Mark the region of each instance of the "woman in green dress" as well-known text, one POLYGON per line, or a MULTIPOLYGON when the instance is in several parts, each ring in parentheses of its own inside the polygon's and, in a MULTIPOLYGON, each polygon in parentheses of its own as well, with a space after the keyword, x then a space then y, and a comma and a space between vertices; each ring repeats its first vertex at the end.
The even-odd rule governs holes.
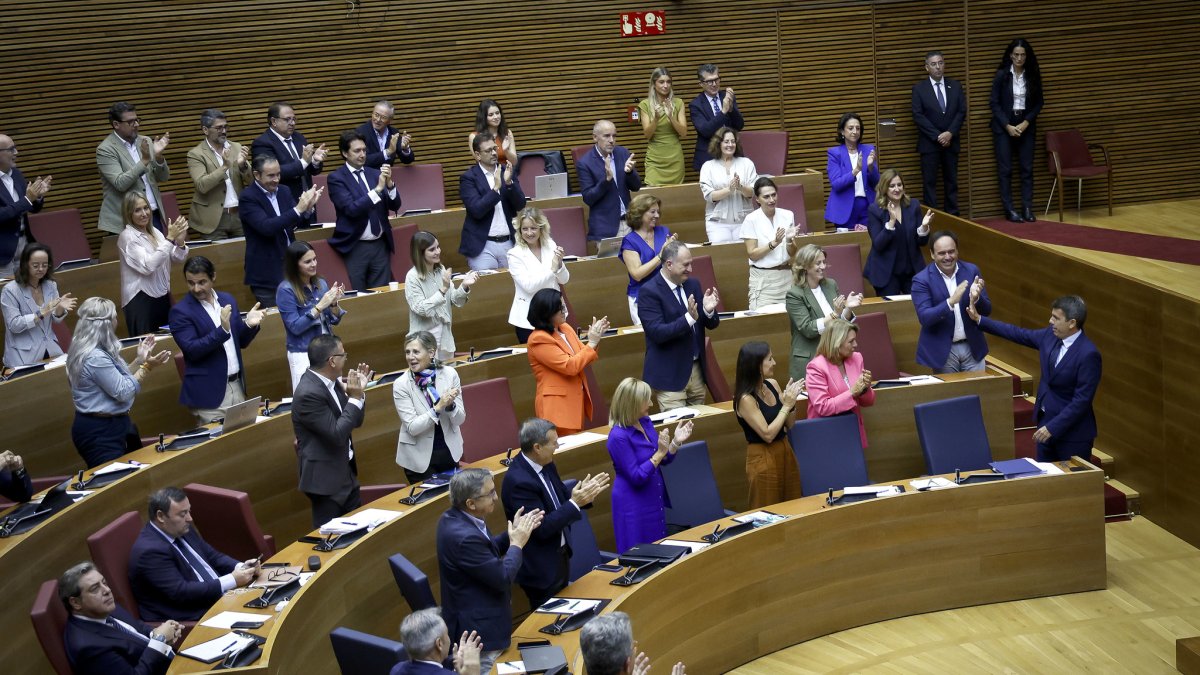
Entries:
POLYGON ((681 139, 688 137, 683 101, 673 96, 671 75, 668 69, 661 67, 653 70, 651 74, 648 96, 638 104, 639 118, 645 136, 648 142, 645 159, 645 183, 653 185, 669 185, 682 183, 684 178, 684 160, 681 139))

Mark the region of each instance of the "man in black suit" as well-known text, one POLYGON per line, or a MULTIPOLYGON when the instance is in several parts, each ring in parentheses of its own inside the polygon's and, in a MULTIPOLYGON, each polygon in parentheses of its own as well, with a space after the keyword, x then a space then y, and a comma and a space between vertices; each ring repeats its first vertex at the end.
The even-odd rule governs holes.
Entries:
POLYGON ((254 182, 242 190, 239 196, 239 210, 245 238, 244 283, 249 286, 257 302, 265 308, 276 306, 276 290, 283 277, 282 262, 287 248, 295 239, 295 229, 304 223, 306 215, 313 211, 324 189, 315 186, 295 197, 286 186, 281 185, 281 171, 278 159, 271 155, 257 155, 252 162, 254 182))
POLYGON ((527 199, 513 173, 514 162, 506 162, 502 167, 497 160, 497 144, 483 134, 477 134, 471 142, 476 163, 460 176, 459 183, 465 214, 459 251, 467 260, 469 268, 476 271, 507 268, 507 251, 513 247, 514 226, 513 221, 517 212, 526 206, 527 199))
POLYGON ((8 136, 0 134, 0 277, 12 278, 25 244, 33 241, 28 226, 27 213, 36 213, 42 209, 45 195, 51 187, 52 177, 38 177, 30 184, 16 166, 18 151, 14 141, 8 136))
POLYGON ((405 131, 398 132, 390 124, 394 117, 394 106, 388 100, 380 100, 375 104, 371 119, 354 130, 367 140, 366 166, 377 169, 384 164, 392 165, 397 160, 404 164, 411 164, 416 159, 411 147, 411 136, 405 131))
POLYGON ((923 205, 939 208, 953 215, 959 215, 957 196, 957 172, 960 147, 959 134, 965 119, 966 102, 962 86, 958 81, 944 77, 944 57, 941 51, 930 51, 925 58, 925 70, 929 75, 912 87, 912 113, 918 132, 917 150, 920 154, 923 189, 923 205), (940 208, 936 195, 936 185, 939 168, 942 174, 945 200, 940 208))
POLYGON ((0 496, 15 502, 27 502, 32 498, 33 492, 32 482, 24 466, 22 457, 7 450, 0 453, 0 496))
MULTIPOLYGON (((295 131, 296 115, 292 106, 285 102, 275 102, 268 110, 268 129, 251 143, 251 157, 267 154, 274 156, 280 163, 282 184, 288 187, 293 196, 300 195, 312 186, 311 176, 320 174, 327 151, 324 143, 318 146, 309 143, 300 132, 295 131)), ((312 215, 306 217, 305 223, 312 222, 312 215)))
POLYGON ((689 113, 697 135, 693 161, 693 167, 697 172, 707 160, 712 159, 708 151, 712 136, 719 129, 726 126, 741 132, 744 127, 744 119, 738 107, 733 89, 729 86, 722 93, 720 89, 721 81, 718 67, 713 64, 704 64, 698 68, 698 79, 702 91, 689 104, 689 113))
POLYGON ((558 440, 555 424, 537 417, 524 421, 520 431, 521 454, 510 465, 504 481, 502 499, 506 516, 511 520, 522 507, 527 511, 541 509, 546 515, 524 549, 524 561, 517 575, 517 581, 529 598, 531 607, 538 607, 567 585, 571 552, 567 533, 571 524, 582 517, 581 509, 588 507, 599 493, 609 486, 608 473, 587 476, 568 493, 553 462, 558 440))
POLYGON ((351 287, 360 291, 387 285, 392 279, 390 261, 395 248, 388 213, 399 208, 402 203, 391 175, 392 165, 384 164, 379 170, 365 166, 367 140, 356 131, 346 131, 339 137, 339 149, 346 163, 331 173, 328 180, 329 196, 336 210, 336 225, 328 242, 344 259, 351 287))
POLYGON ((315 529, 330 520, 361 506, 351 431, 362 425, 365 413, 365 387, 373 372, 365 362, 347 373, 344 390, 338 380, 345 370, 348 356, 340 339, 328 333, 313 338, 308 347, 310 369, 304 373, 293 394, 292 417, 294 432, 297 439, 300 468, 300 488, 312 502, 312 524, 315 529))
MULTIPOLYGON (((621 611, 612 611, 588 621, 582 628, 579 639, 580 649, 588 675, 634 675, 643 674, 650 670, 650 661, 644 652, 637 652, 629 616, 621 611)), ((686 675, 686 670, 683 662, 678 662, 672 667, 671 675, 686 675)))
POLYGON ((71 567, 59 578, 58 597, 70 615, 63 635, 65 651, 76 675, 160 675, 166 672, 174 655, 171 647, 182 635, 182 626, 174 620, 167 620, 152 630, 124 609, 116 605, 113 595, 103 576, 89 560, 71 567))

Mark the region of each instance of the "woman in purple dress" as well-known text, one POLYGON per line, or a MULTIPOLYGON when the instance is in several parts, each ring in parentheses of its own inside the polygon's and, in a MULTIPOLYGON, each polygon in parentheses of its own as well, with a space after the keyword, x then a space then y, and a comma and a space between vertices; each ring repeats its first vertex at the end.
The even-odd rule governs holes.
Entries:
POLYGON ((693 425, 690 419, 676 425, 673 436, 666 430, 656 433, 648 415, 651 402, 651 387, 637 378, 625 378, 617 387, 610 408, 610 422, 612 426, 606 445, 614 464, 615 474, 612 496, 612 515, 618 552, 624 552, 638 544, 656 541, 666 536, 665 508, 670 504, 659 465, 672 462, 678 449, 690 437, 693 425))

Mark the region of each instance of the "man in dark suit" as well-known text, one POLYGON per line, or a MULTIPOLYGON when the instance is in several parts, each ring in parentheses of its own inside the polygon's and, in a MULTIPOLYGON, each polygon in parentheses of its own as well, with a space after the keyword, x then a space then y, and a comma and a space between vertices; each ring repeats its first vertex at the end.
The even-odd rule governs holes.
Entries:
MULTIPOLYGON (((313 185, 311 177, 321 172, 326 154, 326 146, 309 144, 302 133, 295 131, 296 117, 293 107, 285 102, 275 102, 268 108, 268 129, 251 144, 251 157, 268 154, 276 158, 280 162, 282 184, 288 187, 293 196, 301 194, 313 185)), ((305 223, 313 221, 309 215, 305 223)))
POLYGON ((635 156, 624 147, 616 145, 616 127, 610 120, 598 120, 593 128, 594 150, 590 150, 578 161, 576 166, 583 200, 588 206, 588 240, 599 240, 618 236, 623 237, 630 232, 630 228, 625 222, 625 214, 630 202, 630 191, 639 191, 642 183, 635 166, 635 156))
POLYGON ((373 372, 365 362, 347 372, 344 391, 338 380, 345 370, 348 357, 340 339, 328 333, 313 338, 308 347, 310 367, 301 378, 293 394, 292 421, 297 440, 300 469, 299 487, 312 502, 312 522, 314 529, 360 506, 359 486, 351 436, 353 429, 360 427, 364 421, 365 387, 373 372))
POLYGON ((507 267, 507 251, 513 247, 513 220, 517 212, 524 207, 527 201, 520 184, 513 176, 514 162, 507 162, 501 167, 497 160, 497 146, 493 139, 479 133, 472 140, 473 153, 477 163, 461 175, 459 181, 460 195, 466 211, 459 250, 472 270, 489 270, 507 267))
MULTIPOLYGON (((580 651, 588 675, 636 675, 650 671, 650 661, 644 652, 637 652, 629 615, 621 611, 612 611, 595 618, 584 624, 579 637, 580 651)), ((683 662, 677 662, 670 671, 670 675, 686 675, 686 670, 683 662)))
POLYGON ((182 635, 182 627, 177 621, 167 620, 152 630, 115 603, 112 593, 103 576, 88 560, 71 567, 59 578, 58 597, 70 615, 63 635, 65 651, 76 675, 160 675, 166 672, 174 655, 171 647, 182 635))
POLYGON ((167 487, 152 493, 148 503, 148 520, 131 549, 129 559, 129 580, 142 617, 147 621, 159 622, 171 617, 187 621, 199 620, 224 593, 234 588, 246 586, 255 579, 260 569, 258 560, 239 562, 211 547, 192 526, 191 505, 185 492, 177 487, 167 487))
POLYGON ((952 215, 959 215, 957 196, 957 172, 960 147, 959 134, 965 119, 966 101, 961 84, 956 80, 944 77, 944 57, 941 51, 930 51, 925 58, 925 69, 929 76, 912 87, 912 113, 918 132, 917 150, 920 154, 923 189, 923 204, 933 208, 940 208, 935 191, 939 168, 943 179, 945 198, 941 208, 952 215))
POLYGON ((982 330, 1039 351, 1040 373, 1035 412, 1038 427, 1033 436, 1037 444, 1038 461, 1065 461, 1076 455, 1088 459, 1098 430, 1092 404, 1102 376, 1102 360, 1099 351, 1082 330, 1086 319, 1086 305, 1080 296, 1063 296, 1053 302, 1048 327, 1038 330, 1025 329, 981 316, 972 304, 968 308, 968 314, 982 330))
POLYGON ((542 520, 543 512, 537 509, 527 512, 519 508, 506 532, 494 537, 489 534, 485 520, 495 509, 497 495, 492 475, 488 470, 474 468, 461 471, 452 477, 450 485, 451 507, 439 519, 436 538, 441 584, 442 613, 452 635, 474 630, 482 639, 481 671, 487 673, 500 653, 511 644, 511 585, 523 562, 523 548, 542 520))
POLYGON ((0 277, 13 278, 17 264, 25 244, 35 241, 28 228, 27 214, 40 212, 44 203, 44 196, 51 188, 52 176, 38 177, 30 184, 16 166, 18 151, 14 141, 8 136, 0 134, 0 277))
POLYGON ((643 285, 638 294, 638 314, 645 333, 646 349, 642 379, 652 387, 660 410, 664 411, 688 405, 704 404, 706 376, 703 369, 704 330, 718 327, 719 317, 716 312, 719 296, 715 287, 702 292, 699 282, 691 278, 692 253, 683 242, 674 241, 666 243, 661 252, 662 269, 643 285))
POLYGON ((0 452, 0 496, 15 502, 27 502, 33 497, 33 487, 31 479, 23 464, 23 458, 8 450, 0 452))
POLYGON ((567 534, 571 524, 582 517, 581 509, 589 507, 596 496, 609 485, 608 473, 587 476, 568 492, 559 475, 554 459, 558 436, 555 425, 547 420, 535 417, 525 421, 520 430, 521 454, 510 465, 504 481, 502 499, 506 516, 513 519, 520 508, 529 511, 540 509, 545 513, 543 520, 524 549, 524 560, 516 578, 529 599, 531 607, 537 608, 568 584, 571 551, 567 534))
POLYGON ((241 350, 247 348, 258 333, 264 313, 257 303, 242 319, 232 295, 214 290, 215 266, 204 256, 190 256, 182 268, 190 292, 170 309, 169 323, 173 336, 184 358, 185 370, 179 403, 190 408, 200 424, 207 424, 224 417, 226 408, 245 401, 245 378, 241 350))
MULTIPOLYGON (((965 318, 963 299, 969 298, 973 283, 981 276, 978 267, 958 259, 957 238, 953 231, 943 230, 933 234, 929 241, 933 262, 915 275, 912 281, 911 295, 921 327, 917 347, 917 362, 941 373, 984 370, 988 348, 986 340, 976 323, 965 318)), ((991 314, 990 299, 980 285, 975 290, 975 305, 979 314, 986 316, 991 314)))
POLYGON ((401 641, 410 660, 401 662, 392 668, 388 675, 480 675, 480 663, 481 639, 473 632, 463 633, 457 645, 451 640, 448 629, 437 608, 429 608, 410 613, 400 624, 401 641), (444 665, 451 656, 454 669, 449 669, 444 665))
POLYGON ((697 134, 693 163, 693 167, 697 172, 707 160, 712 159, 708 149, 713 135, 722 127, 729 127, 740 132, 744 127, 744 119, 738 107, 733 88, 727 87, 723 94, 720 90, 721 80, 718 67, 713 64, 705 64, 699 67, 697 75, 702 92, 689 103, 689 113, 697 134))
POLYGON ((329 196, 336 209, 336 225, 328 243, 343 257, 352 289, 361 290, 387 285, 392 279, 390 261, 395 248, 388 213, 399 208, 401 201, 391 175, 391 166, 385 163, 379 170, 365 166, 367 140, 355 131, 346 131, 339 137, 339 149, 346 163, 331 173, 328 180, 329 196))
POLYGON ((392 165, 397 160, 404 164, 411 164, 415 159, 415 155, 411 148, 411 137, 406 131, 398 132, 390 124, 394 116, 394 106, 388 100, 380 100, 374 106, 371 119, 354 130, 367 140, 366 166, 377 169, 385 164, 392 165))
POLYGON ((295 239, 295 229, 303 225, 307 214, 313 210, 324 189, 314 186, 300 194, 298 201, 288 188, 280 184, 281 172, 278 160, 272 155, 259 155, 252 160, 254 182, 239 193, 239 209, 245 237, 244 283, 250 287, 255 298, 263 308, 274 307, 277 287, 283 279, 282 263, 287 248, 295 239))

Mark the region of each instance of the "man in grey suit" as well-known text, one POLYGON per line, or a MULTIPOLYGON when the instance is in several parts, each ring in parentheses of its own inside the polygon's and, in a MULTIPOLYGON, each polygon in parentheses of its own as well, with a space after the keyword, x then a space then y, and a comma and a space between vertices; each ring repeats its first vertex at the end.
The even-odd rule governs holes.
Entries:
POLYGON ((139 136, 140 121, 134 105, 120 100, 109 108, 109 119, 114 131, 100 143, 96 151, 96 161, 102 184, 103 198, 98 221, 99 229, 118 235, 126 224, 122 215, 122 204, 125 194, 130 191, 144 192, 152 210, 152 221, 155 227, 164 233, 167 218, 162 211, 162 202, 158 184, 169 179, 169 168, 162 154, 169 142, 169 132, 152 141, 147 136, 139 136))
POLYGON ((312 339, 308 347, 310 367, 301 378, 293 394, 292 417, 294 431, 297 438, 300 469, 300 488, 312 502, 312 524, 315 529, 330 520, 361 506, 351 431, 362 425, 364 419, 365 387, 372 375, 370 367, 364 363, 346 373, 344 391, 338 380, 345 370, 347 355, 340 339, 329 333, 312 339))
POLYGON ((238 212, 238 195, 252 180, 249 147, 227 140, 228 124, 226 116, 219 109, 207 109, 200 115, 201 130, 204 136, 200 143, 187 152, 188 170, 195 189, 189 215, 189 226, 209 239, 215 240, 244 236, 238 212))

